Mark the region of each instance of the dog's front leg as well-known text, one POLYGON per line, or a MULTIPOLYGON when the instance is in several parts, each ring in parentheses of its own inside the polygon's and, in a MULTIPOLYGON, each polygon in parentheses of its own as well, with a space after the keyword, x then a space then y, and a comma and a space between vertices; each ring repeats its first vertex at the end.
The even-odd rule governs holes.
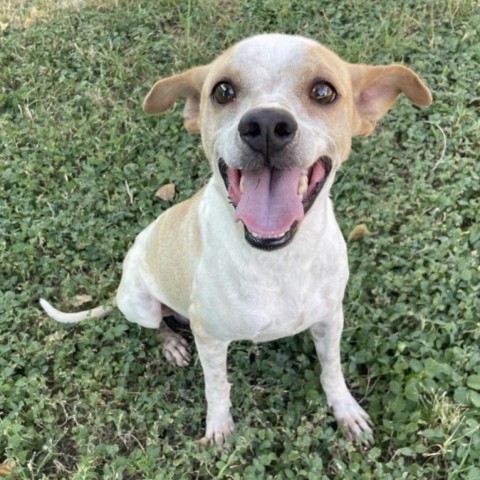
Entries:
POLYGON ((208 443, 214 442, 218 445, 222 445, 229 434, 233 432, 234 426, 233 420, 230 411, 230 385, 227 379, 227 353, 229 342, 221 341, 214 338, 203 333, 197 334, 194 330, 195 341, 200 361, 203 369, 205 382, 205 392, 207 403, 206 434, 202 440, 208 443))
POLYGON ((347 388, 341 368, 340 347, 340 342, 343 325, 343 310, 341 306, 328 323, 318 323, 310 328, 315 344, 316 351, 322 367, 321 382, 327 398, 328 405, 332 408, 336 419, 345 430, 348 437, 354 439, 363 432, 372 433, 371 421, 367 413, 360 407, 347 388))

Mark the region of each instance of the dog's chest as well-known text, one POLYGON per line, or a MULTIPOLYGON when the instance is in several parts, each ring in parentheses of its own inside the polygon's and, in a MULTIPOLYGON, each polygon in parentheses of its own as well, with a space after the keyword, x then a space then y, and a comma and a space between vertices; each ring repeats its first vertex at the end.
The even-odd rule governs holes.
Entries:
POLYGON ((231 255, 231 250, 218 248, 213 255, 208 255, 199 263, 192 299, 196 309, 200 316, 204 328, 212 335, 227 340, 248 339, 257 342, 268 341, 296 334, 310 327, 315 323, 328 321, 341 304, 348 275, 347 259, 340 247, 337 253, 332 245, 324 245, 330 250, 328 255, 289 255, 285 252, 257 252, 244 258, 240 256, 231 255))

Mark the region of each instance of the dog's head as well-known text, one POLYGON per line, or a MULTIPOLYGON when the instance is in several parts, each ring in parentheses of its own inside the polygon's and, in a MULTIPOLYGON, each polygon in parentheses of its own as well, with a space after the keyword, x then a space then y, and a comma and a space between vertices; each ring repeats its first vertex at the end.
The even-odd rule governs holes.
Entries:
POLYGON ((352 136, 367 136, 373 131, 377 122, 390 108, 402 91, 414 105, 427 106, 432 102, 430 92, 414 72, 400 65, 370 66, 347 63, 325 47, 307 38, 276 34, 270 34, 249 38, 233 46, 211 63, 159 81, 152 88, 144 101, 144 110, 150 114, 158 114, 171 107, 177 99, 185 99, 184 124, 189 131, 201 132, 203 145, 217 180, 223 182, 226 193, 235 210, 235 219, 244 223, 246 240, 257 248, 272 249, 286 245, 292 238, 305 215, 318 197, 327 195, 335 172, 350 153, 352 136))

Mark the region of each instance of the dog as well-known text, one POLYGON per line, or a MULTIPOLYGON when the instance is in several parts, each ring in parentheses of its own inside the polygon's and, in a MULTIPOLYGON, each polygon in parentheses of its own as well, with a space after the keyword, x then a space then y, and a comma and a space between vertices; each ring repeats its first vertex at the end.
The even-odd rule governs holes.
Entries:
POLYGON ((207 409, 204 442, 222 445, 235 428, 230 409, 230 385, 227 379, 227 347, 234 340, 269 341, 310 330, 322 369, 321 384, 334 415, 350 439, 372 435, 373 426, 369 417, 352 396, 345 382, 340 361, 340 339, 344 321, 342 305, 348 274, 346 244, 335 219, 329 193, 338 169, 350 154, 352 136, 368 136, 402 92, 416 106, 428 106, 433 99, 427 87, 413 71, 401 65, 372 66, 348 63, 324 46, 305 37, 266 33, 240 41, 209 64, 157 81, 144 100, 144 112, 155 115, 168 110, 178 99, 184 100, 184 126, 192 133, 201 133, 202 144, 213 173, 207 184, 191 198, 170 208, 137 236, 123 263, 123 272, 114 305, 75 313, 61 313, 42 298, 39 302, 49 316, 60 322, 72 323, 108 314, 116 305, 130 322, 162 331, 165 359, 183 367, 191 360, 187 342, 162 322, 162 317, 175 313, 189 321, 204 374, 207 409))

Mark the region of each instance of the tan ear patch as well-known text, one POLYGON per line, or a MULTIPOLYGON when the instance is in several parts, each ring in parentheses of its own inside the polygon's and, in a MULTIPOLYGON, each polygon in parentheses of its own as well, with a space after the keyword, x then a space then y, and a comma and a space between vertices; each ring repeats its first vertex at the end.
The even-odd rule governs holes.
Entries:
POLYGON ((185 100, 184 117, 184 124, 187 130, 196 133, 200 132, 199 121, 199 111, 200 97, 203 84, 209 69, 208 65, 193 68, 181 74, 163 79, 156 82, 147 95, 143 103, 143 108, 146 113, 152 115, 157 115, 172 107, 176 100, 181 99, 185 100))
POLYGON ((418 106, 428 106, 433 101, 430 91, 418 76, 411 70, 406 67, 399 65, 376 66, 356 65, 349 64, 349 68, 353 88, 354 100, 357 116, 354 127, 354 135, 368 135, 373 131, 378 120, 382 118, 393 105, 400 94, 404 93, 411 102, 418 106))

